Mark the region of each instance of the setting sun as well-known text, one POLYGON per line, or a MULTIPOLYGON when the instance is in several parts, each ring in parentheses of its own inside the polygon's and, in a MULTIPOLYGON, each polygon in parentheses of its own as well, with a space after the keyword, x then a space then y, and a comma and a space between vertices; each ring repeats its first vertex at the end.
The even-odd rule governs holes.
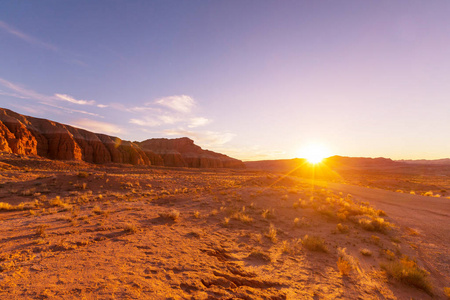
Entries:
POLYGON ((310 144, 301 149, 298 153, 299 158, 305 158, 309 163, 314 164, 320 163, 323 159, 330 155, 329 151, 323 146, 318 144, 310 144))

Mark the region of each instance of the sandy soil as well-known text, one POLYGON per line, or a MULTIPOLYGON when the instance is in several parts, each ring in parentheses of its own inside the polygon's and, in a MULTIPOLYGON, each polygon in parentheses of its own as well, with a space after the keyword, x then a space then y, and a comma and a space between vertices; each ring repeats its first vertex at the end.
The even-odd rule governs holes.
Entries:
POLYGON ((420 256, 437 279, 443 284, 450 282, 450 253, 449 249, 450 241, 450 199, 442 197, 431 197, 399 193, 378 189, 371 189, 357 186, 329 183, 328 188, 339 191, 344 191, 353 195, 362 201, 366 201, 383 210, 406 232, 415 233, 406 235, 410 241, 417 245, 420 256))
MULTIPOLYGON (((220 170, 177 169, 110 165, 98 166, 72 162, 68 163, 14 156, 2 156, 0 169, 0 299, 412 299, 445 299, 443 290, 448 273, 448 262, 432 253, 424 255, 424 243, 436 244, 439 249, 448 251, 445 240, 438 244, 439 234, 445 234, 445 229, 433 237, 428 232, 431 228, 405 223, 396 212, 381 202, 376 202, 378 190, 363 191, 360 198, 372 205, 361 203, 357 190, 348 190, 353 196, 347 195, 347 187, 314 188, 307 182, 298 178, 260 172, 220 170), (379 265, 397 262, 406 255, 417 260, 417 265, 431 273, 428 277, 433 287, 428 293, 419 288, 391 277, 379 265), (382 220, 381 227, 372 227, 372 220, 382 220)), ((449 229, 448 215, 441 226, 449 229)))

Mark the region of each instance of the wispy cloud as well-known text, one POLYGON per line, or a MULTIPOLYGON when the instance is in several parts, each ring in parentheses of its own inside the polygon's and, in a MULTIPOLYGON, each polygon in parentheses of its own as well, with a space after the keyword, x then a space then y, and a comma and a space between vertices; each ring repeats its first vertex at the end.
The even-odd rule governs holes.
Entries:
POLYGON ((22 99, 37 100, 38 103, 63 110, 70 113, 79 113, 98 117, 101 115, 94 113, 62 106, 57 104, 59 103, 66 102, 79 105, 92 105, 96 102, 92 100, 89 101, 85 100, 78 100, 73 97, 69 95, 63 94, 55 94, 52 96, 42 94, 30 89, 24 87, 16 83, 13 83, 2 78, 0 78, 0 85, 8 89, 13 92, 8 92, 0 91, 0 95, 2 95, 22 99))
POLYGON ((203 117, 195 117, 190 119, 190 124, 188 126, 189 128, 193 128, 203 126, 211 122, 212 121, 208 119, 203 117))
POLYGON ((65 94, 54 94, 55 97, 61 100, 67 101, 75 104, 82 105, 94 105, 96 101, 92 100, 78 100, 69 95, 65 94))
POLYGON ((148 127, 155 127, 161 125, 161 123, 154 119, 150 118, 144 118, 142 119, 130 119, 129 123, 134 124, 141 126, 148 127))
POLYGON ((84 118, 85 119, 81 119, 71 122, 73 126, 77 127, 94 132, 104 133, 109 134, 116 134, 123 133, 123 130, 119 127, 115 125, 110 123, 102 122, 97 121, 84 118))
POLYGON ((207 147, 215 147, 220 146, 232 140, 236 135, 232 133, 226 132, 204 131, 197 132, 195 131, 185 130, 180 128, 178 129, 168 129, 163 131, 164 134, 170 136, 177 136, 181 137, 186 136, 194 139, 197 143, 207 147))
POLYGON ((176 111, 183 113, 190 113, 193 107, 195 106, 195 102, 193 98, 189 96, 185 95, 174 95, 176 96, 171 96, 159 99, 154 102, 158 104, 169 108, 176 111))
POLYGON ((0 78, 0 84, 9 89, 17 93, 18 94, 9 94, 9 96, 11 96, 24 99, 33 99, 43 101, 51 101, 52 97, 47 96, 36 92, 30 89, 27 89, 18 84, 14 83, 13 83, 2 78, 0 78))
MULTIPOLYGON (((56 101, 64 101, 79 105, 94 105, 96 102, 93 100, 80 100, 76 99, 72 96, 66 94, 62 94, 56 93, 52 96, 45 95, 26 88, 20 85, 6 80, 0 77, 0 84, 16 93, 11 93, 0 91, 0 94, 3 95, 10 96, 23 99, 31 99, 49 102, 56 101)), ((98 104, 97 107, 107 107, 107 105, 98 104)))
POLYGON ((40 47, 57 52, 59 49, 55 46, 49 43, 44 42, 21 31, 4 22, 0 20, 0 29, 24 41, 36 46, 40 47))
MULTIPOLYGON (((146 103, 142 106, 137 106, 129 108, 120 107, 121 111, 124 109, 127 111, 136 114, 140 114, 143 116, 130 119, 129 123, 147 127, 155 127, 165 125, 172 125, 176 124, 179 126, 186 126, 189 128, 194 128, 206 125, 212 121, 204 117, 195 116, 192 111, 197 105, 195 101, 192 97, 185 95, 176 95, 162 98, 146 103), (155 107, 155 105, 159 106, 161 107, 155 107)), ((119 107, 113 106, 117 109, 119 109, 119 107)))

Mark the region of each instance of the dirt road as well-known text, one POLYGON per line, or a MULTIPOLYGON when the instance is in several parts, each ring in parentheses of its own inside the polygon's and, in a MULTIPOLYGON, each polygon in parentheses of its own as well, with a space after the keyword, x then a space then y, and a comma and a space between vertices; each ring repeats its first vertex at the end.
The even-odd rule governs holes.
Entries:
POLYGON ((333 190, 351 194, 357 199, 368 202, 377 208, 385 211, 390 218, 403 230, 410 241, 418 246, 418 253, 435 279, 447 285, 450 281, 450 199, 407 194, 378 189, 367 188, 342 184, 329 183, 327 187, 333 190))

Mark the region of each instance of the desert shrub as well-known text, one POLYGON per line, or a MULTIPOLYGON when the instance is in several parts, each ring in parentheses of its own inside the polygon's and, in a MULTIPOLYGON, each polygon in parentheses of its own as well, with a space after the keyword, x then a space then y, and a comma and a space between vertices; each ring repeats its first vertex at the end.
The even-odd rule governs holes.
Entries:
POLYGON ((281 249, 280 249, 282 253, 292 254, 296 254, 300 252, 301 248, 301 240, 297 239, 294 239, 294 240, 290 242, 286 240, 284 240, 281 244, 281 249))
POLYGON ((124 231, 131 234, 135 233, 139 230, 138 229, 135 224, 129 223, 128 223, 123 226, 124 231))
POLYGON ((80 178, 86 178, 90 175, 86 172, 80 172, 76 175, 80 178))
POLYGON ((322 238, 315 236, 313 236, 305 235, 303 239, 302 240, 302 245, 306 248, 311 251, 322 252, 326 253, 328 250, 327 245, 326 247, 325 242, 322 238))
POLYGON ((450 287, 444 287, 444 293, 449 300, 450 298, 450 287))
POLYGON ((382 250, 382 255, 386 257, 389 260, 394 260, 396 258, 395 253, 388 249, 384 249, 386 250, 382 250))
POLYGON ((369 219, 367 218, 363 218, 359 219, 359 225, 364 229, 368 231, 374 231, 384 233, 393 227, 392 224, 379 217, 373 217, 369 219))
POLYGON ((372 243, 376 244, 377 245, 381 245, 381 241, 379 237, 374 235, 372 235, 371 238, 372 243))
POLYGON ((50 226, 46 224, 41 224, 43 225, 39 225, 36 229, 36 235, 38 235, 38 236, 43 238, 47 237, 46 228, 47 228, 50 226))
POLYGON ((248 215, 242 212, 235 212, 230 218, 238 220, 244 223, 249 223, 253 222, 253 218, 252 218, 248 215))
POLYGON ((180 212, 174 209, 169 212, 159 213, 159 216, 163 218, 170 219, 174 221, 175 221, 179 218, 180 214, 180 212))
POLYGON ((3 202, 0 202, 0 211, 3 210, 14 210, 14 206, 11 205, 11 204, 3 202))
POLYGON ((346 225, 342 225, 340 222, 338 225, 337 223, 336 230, 340 233, 348 233, 349 231, 349 227, 346 225))
POLYGON ((364 256, 372 256, 372 251, 371 251, 368 249, 364 248, 360 250, 360 253, 364 256))
POLYGON ((347 276, 349 275, 352 268, 349 262, 340 257, 339 257, 337 262, 337 266, 340 272, 343 276, 347 276))
POLYGON ((273 219, 274 217, 274 213, 272 209, 272 211, 268 209, 264 209, 266 210, 263 210, 262 214, 261 214, 264 219, 273 219))
POLYGON ((401 260, 387 263, 388 264, 381 264, 381 268, 386 271, 389 276, 394 278, 402 282, 416 287, 423 290, 431 295, 432 293, 432 286, 428 278, 429 273, 423 269, 420 268, 415 261, 412 260, 407 257, 403 257, 401 260))
POLYGON ((222 223, 223 226, 228 226, 229 224, 230 218, 225 217, 223 222, 222 223))
POLYGON ((272 243, 276 243, 277 241, 277 231, 274 226, 275 225, 271 224, 270 225, 268 232, 265 235, 266 237, 270 239, 272 243))

